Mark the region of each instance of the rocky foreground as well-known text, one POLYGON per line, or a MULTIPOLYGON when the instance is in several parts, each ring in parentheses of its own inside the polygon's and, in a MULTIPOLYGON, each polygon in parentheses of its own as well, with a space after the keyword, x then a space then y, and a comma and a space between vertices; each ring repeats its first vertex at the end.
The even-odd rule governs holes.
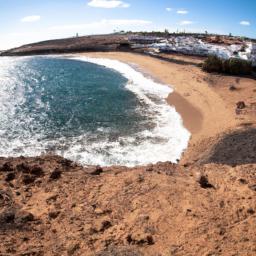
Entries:
MULTIPOLYGON (((110 168, 92 167, 84 168, 72 162, 56 156, 45 156, 33 158, 0 159, 0 255, 119 255, 209 255, 256 255, 256 164, 246 162, 232 165, 232 152, 228 152, 226 156, 216 154, 209 157, 207 163, 185 163, 178 165, 165 163, 129 169, 124 167, 114 167, 110 168), (217 161, 218 159, 231 161, 226 165, 217 161)), ((238 137, 234 137, 230 143, 236 143, 238 137)), ((255 159, 253 153, 250 157, 252 163, 255 159)), ((248 142, 250 146, 255 146, 253 142, 248 142)))

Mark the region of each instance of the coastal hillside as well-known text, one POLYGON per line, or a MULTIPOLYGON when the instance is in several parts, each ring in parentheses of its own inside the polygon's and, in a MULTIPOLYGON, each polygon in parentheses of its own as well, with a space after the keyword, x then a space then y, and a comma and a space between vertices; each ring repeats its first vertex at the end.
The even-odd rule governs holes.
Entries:
POLYGON ((86 51, 107 51, 116 50, 120 48, 122 44, 126 45, 127 41, 126 37, 121 35, 101 35, 97 36, 90 36, 70 38, 45 41, 26 45, 16 48, 5 51, 0 54, 5 56, 18 55, 46 54, 63 53, 77 52, 86 51))
POLYGON ((0 55, 5 56, 30 55, 37 54, 47 54, 68 53, 81 52, 85 51, 89 52, 104 51, 128 51, 148 54, 154 56, 163 58, 162 54, 178 53, 186 55, 191 55, 205 57, 211 55, 215 55, 223 59, 237 58, 251 62, 253 66, 256 66, 256 44, 254 39, 236 37, 228 36, 213 35, 203 34, 182 34, 151 33, 128 33, 118 34, 98 35, 78 37, 46 41, 30 44, 2 52, 0 55))

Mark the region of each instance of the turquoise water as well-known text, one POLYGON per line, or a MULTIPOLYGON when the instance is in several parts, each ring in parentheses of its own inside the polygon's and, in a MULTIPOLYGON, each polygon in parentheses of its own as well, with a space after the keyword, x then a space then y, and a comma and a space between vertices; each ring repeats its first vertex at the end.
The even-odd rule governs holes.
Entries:
POLYGON ((150 162, 145 154, 145 148, 142 152, 140 147, 168 143, 170 138, 155 133, 155 129, 160 126, 157 117, 160 113, 158 109, 149 107, 151 103, 159 106, 163 104, 162 100, 159 96, 148 93, 147 100, 141 98, 127 86, 130 82, 126 77, 113 69, 92 63, 84 61, 61 57, 56 58, 50 57, 29 57, 25 58, 2 58, 0 66, 0 88, 1 92, 0 99, 1 104, 0 111, 0 134, 2 139, 0 143, 0 156, 37 155, 44 153, 52 153, 59 154, 84 164, 101 164, 105 165, 120 164, 128 165, 145 164, 141 159, 145 158, 145 163, 150 162))

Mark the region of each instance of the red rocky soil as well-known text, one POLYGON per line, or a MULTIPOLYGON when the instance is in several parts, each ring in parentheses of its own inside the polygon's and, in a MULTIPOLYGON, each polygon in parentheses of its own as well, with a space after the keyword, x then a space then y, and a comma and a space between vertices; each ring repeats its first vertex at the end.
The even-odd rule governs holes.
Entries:
MULTIPOLYGON (((54 156, 45 156, 34 158, 0 159, 0 255, 111 255, 126 256, 145 255, 212 255, 256 255, 256 164, 247 163, 238 165, 234 167, 220 163, 213 163, 218 157, 212 158, 214 154, 208 157, 213 162, 206 164, 192 164, 176 165, 169 163, 161 163, 144 167, 130 168, 116 167, 110 168, 92 167, 84 168, 60 157, 54 156)), ((226 160, 222 155, 221 161, 226 160)))

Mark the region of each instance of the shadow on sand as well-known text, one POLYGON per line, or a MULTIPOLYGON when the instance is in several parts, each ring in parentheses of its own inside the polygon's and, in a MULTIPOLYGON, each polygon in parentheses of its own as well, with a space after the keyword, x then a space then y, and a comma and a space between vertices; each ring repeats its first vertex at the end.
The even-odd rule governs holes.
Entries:
POLYGON ((219 141, 219 142, 212 150, 210 156, 206 159, 205 163, 213 163, 224 164, 233 166, 245 164, 249 164, 256 163, 256 128, 251 128, 241 131, 237 131, 227 135, 219 141))

